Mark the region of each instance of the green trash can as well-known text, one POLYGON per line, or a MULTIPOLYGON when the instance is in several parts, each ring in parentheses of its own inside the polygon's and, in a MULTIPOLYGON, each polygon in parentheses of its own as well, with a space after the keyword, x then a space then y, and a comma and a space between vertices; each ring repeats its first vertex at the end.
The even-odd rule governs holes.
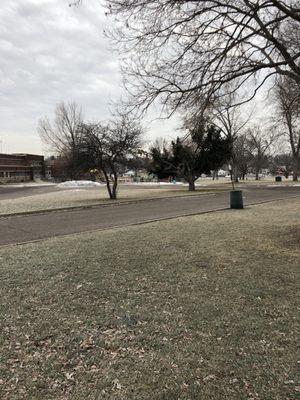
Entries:
POLYGON ((275 178, 275 182, 282 182, 282 177, 280 176, 276 176, 275 178))
POLYGON ((230 208, 233 209, 243 209, 243 199, 242 190, 234 190, 230 192, 230 208))

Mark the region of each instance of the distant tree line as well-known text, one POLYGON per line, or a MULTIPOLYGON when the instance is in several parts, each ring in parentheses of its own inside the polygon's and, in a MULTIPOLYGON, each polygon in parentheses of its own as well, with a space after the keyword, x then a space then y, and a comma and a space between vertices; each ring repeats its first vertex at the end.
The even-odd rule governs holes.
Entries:
POLYGON ((298 128, 298 108, 293 105, 291 96, 297 96, 291 90, 287 94, 279 83, 275 93, 278 104, 280 121, 266 132, 257 126, 249 125, 248 120, 243 120, 238 112, 238 108, 219 108, 218 103, 212 106, 210 116, 186 117, 184 121, 184 134, 169 142, 164 139, 163 144, 155 143, 146 151, 143 141, 144 130, 139 122, 126 116, 120 116, 111 121, 91 123, 83 120, 81 108, 76 103, 62 103, 56 106, 54 121, 44 118, 39 121, 38 129, 41 137, 55 155, 52 159, 53 176, 58 175, 62 179, 77 179, 85 174, 90 178, 99 179, 105 182, 110 199, 116 199, 119 176, 129 170, 145 170, 159 179, 180 179, 186 181, 190 191, 195 190, 195 181, 203 174, 216 174, 219 169, 231 165, 230 172, 233 180, 245 179, 247 174, 253 173, 258 180, 262 171, 268 168, 272 174, 280 173, 286 176, 292 174, 295 181, 299 176, 299 158, 300 136, 298 128), (276 151, 276 145, 283 142, 283 138, 288 138, 292 151, 276 151), (286 131, 278 132, 278 126, 287 127, 286 131))
POLYGON ((117 199, 118 176, 129 169, 141 167, 156 175, 159 179, 167 177, 181 178, 189 183, 189 190, 195 190, 195 181, 202 173, 206 173, 219 168, 230 159, 232 148, 232 140, 222 134, 221 130, 206 122, 198 121, 189 129, 188 134, 183 138, 179 137, 169 145, 162 148, 152 146, 147 154, 143 148, 142 143, 143 129, 139 123, 123 116, 109 122, 87 123, 83 121, 82 114, 80 107, 74 103, 61 103, 56 108, 54 121, 50 122, 48 118, 41 119, 37 128, 44 143, 48 144, 56 156, 56 164, 61 170, 61 174, 63 178, 75 179, 81 176, 84 171, 99 177, 105 181, 110 199, 117 199))

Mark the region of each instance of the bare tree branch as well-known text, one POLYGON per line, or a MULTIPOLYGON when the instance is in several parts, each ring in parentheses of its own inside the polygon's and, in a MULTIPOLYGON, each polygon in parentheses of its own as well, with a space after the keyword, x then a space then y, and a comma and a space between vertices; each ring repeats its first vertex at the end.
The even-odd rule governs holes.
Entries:
POLYGON ((275 90, 274 89, 277 108, 277 124, 279 125, 279 129, 283 129, 282 134, 287 137, 290 145, 293 159, 293 180, 297 181, 300 173, 300 85, 298 85, 293 81, 285 77, 286 78, 277 79, 275 90))
POLYGON ((252 99, 267 80, 275 75, 284 75, 296 82, 300 82, 300 48, 297 41, 300 24, 299 3, 295 0, 280 1, 272 0, 259 1, 241 0, 231 1, 203 0, 107 0, 108 12, 115 19, 117 28, 110 34, 122 55, 122 68, 125 86, 130 94, 129 109, 144 113, 149 106, 159 100, 164 108, 170 115, 180 107, 188 108, 199 101, 222 96, 224 86, 230 86, 232 92, 251 83, 255 86, 244 101, 252 99))

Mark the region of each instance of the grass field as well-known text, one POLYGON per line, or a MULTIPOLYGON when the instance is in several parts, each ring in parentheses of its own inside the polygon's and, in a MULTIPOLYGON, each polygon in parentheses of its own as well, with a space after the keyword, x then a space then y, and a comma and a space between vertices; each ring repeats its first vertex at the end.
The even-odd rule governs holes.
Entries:
MULTIPOLYGON (((13 199, 0 200, 0 215, 2 214, 26 212, 81 206, 89 206, 109 203, 108 195, 105 187, 98 189, 86 189, 64 190, 40 194, 13 199)), ((151 188, 136 189, 134 188, 131 189, 120 187, 119 192, 118 201, 137 200, 150 198, 167 197, 193 195, 200 195, 198 194, 222 190, 226 190, 226 188, 215 188, 213 189, 204 187, 194 192, 188 192, 187 188, 182 187, 176 188, 168 188, 164 187, 151 189, 151 188)))
POLYGON ((240 211, 230 211, 182 218, 139 226, 53 239, 33 244, 0 249, 0 271, 1 319, 0 398, 4 400, 26 399, 37 400, 90 400, 94 399, 125 400, 171 400, 214 399, 290 400, 298 398, 300 386, 297 382, 297 339, 299 335, 297 320, 298 273, 300 258, 300 205, 298 199, 256 206, 240 211))

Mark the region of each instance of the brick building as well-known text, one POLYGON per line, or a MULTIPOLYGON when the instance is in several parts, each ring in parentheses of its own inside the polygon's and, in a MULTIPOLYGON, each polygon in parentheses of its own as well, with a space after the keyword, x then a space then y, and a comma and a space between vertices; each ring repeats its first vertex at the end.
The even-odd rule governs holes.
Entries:
POLYGON ((39 155, 23 154, 0 154, 0 183, 23 182, 29 181, 37 179, 51 179, 51 168, 45 164, 44 156, 39 155))

